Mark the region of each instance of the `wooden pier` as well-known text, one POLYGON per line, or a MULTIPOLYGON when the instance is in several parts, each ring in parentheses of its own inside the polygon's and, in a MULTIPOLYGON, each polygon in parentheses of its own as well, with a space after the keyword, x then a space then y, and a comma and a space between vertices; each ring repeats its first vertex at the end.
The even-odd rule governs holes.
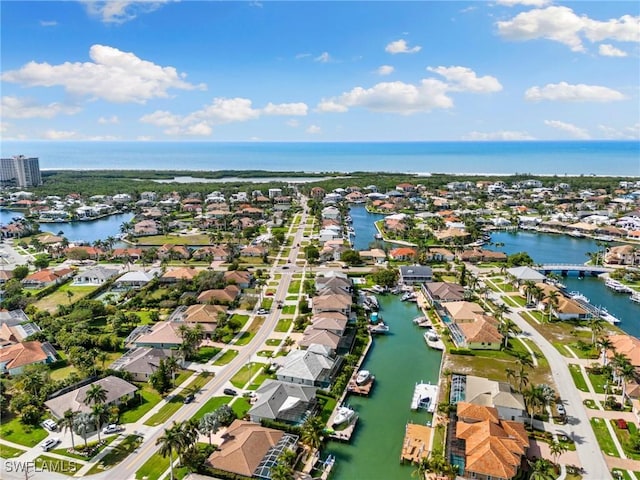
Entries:
POLYGON ((430 455, 433 432, 433 428, 432 427, 409 423, 405 427, 405 434, 400 459, 401 463, 407 461, 413 463, 418 463, 422 458, 426 458, 430 455))
POLYGON ((369 396, 374 384, 375 380, 375 376, 371 376, 371 378, 365 384, 359 385, 357 384, 356 379, 358 372, 359 371, 355 371, 352 377, 348 383, 347 388, 348 393, 361 396, 369 396))

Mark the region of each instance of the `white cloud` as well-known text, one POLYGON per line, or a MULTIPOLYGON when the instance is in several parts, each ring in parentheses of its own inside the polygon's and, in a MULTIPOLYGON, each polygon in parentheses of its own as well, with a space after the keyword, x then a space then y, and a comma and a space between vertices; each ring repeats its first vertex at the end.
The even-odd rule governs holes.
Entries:
POLYGON ((119 118, 115 115, 114 115, 110 117, 101 117, 98 119, 98 123, 101 124, 118 124, 119 122, 119 118))
POLYGON ((609 44, 600 44, 598 53, 602 56, 617 57, 626 57, 628 53, 615 47, 609 44))
POLYGON ((293 128, 297 128, 298 127, 300 123, 299 120, 295 119, 289 119, 286 123, 286 125, 293 128))
POLYGON ((263 115, 295 115, 302 116, 307 114, 308 108, 305 103, 292 103, 274 104, 270 102, 262 109, 253 108, 251 99, 241 98, 221 98, 214 98, 212 102, 201 109, 185 115, 177 115, 167 111, 156 111, 140 118, 141 122, 164 128, 164 133, 168 135, 208 136, 213 133, 213 127, 217 125, 247 121, 256 119, 263 115))
POLYGON ((261 2, 257 1, 251 1, 249 4, 250 7, 262 8, 263 6, 263 4, 261 2))
POLYGON ((559 42, 570 47, 574 51, 585 52, 581 35, 594 42, 610 39, 619 41, 640 42, 640 17, 634 17, 627 15, 606 21, 593 20, 584 15, 578 16, 570 8, 563 6, 550 6, 543 9, 535 9, 520 13, 510 20, 497 22, 498 32, 501 36, 511 40, 522 41, 543 38, 559 42))
POLYGON ((356 87, 338 97, 322 101, 318 106, 318 110, 325 112, 331 111, 336 112, 344 112, 350 107, 362 107, 374 111, 404 114, 410 114, 429 111, 436 108, 450 108, 454 105, 452 99, 446 95, 448 85, 436 79, 424 79, 417 85, 410 84, 399 81, 379 83, 370 88, 356 87))
POLYGON ((323 52, 318 56, 314 58, 314 61, 322 63, 327 63, 331 61, 332 59, 329 53, 327 52, 323 52))
POLYGON ((324 99, 318 104, 317 109, 318 111, 328 113, 340 113, 348 111, 348 108, 344 105, 341 104, 334 100, 326 100, 324 99))
POLYGON ((152 141, 154 138, 151 136, 139 136, 135 139, 138 141, 152 141))
POLYGON ((11 126, 12 125, 6 122, 0 122, 0 133, 5 133, 11 126))
POLYGON ((310 57, 313 55, 310 53, 298 53, 300 54, 296 54, 295 59, 301 59, 310 57))
POLYGON ((378 66, 377 72, 379 75, 384 76, 389 75, 395 71, 394 67, 389 65, 383 65, 379 67, 378 66))
POLYGON ((171 0, 151 0, 141 1, 119 0, 82 0, 88 14, 99 19, 104 23, 113 23, 120 24, 134 19, 141 14, 153 12, 171 0))
POLYGON ((561 82, 557 84, 548 84, 543 87, 534 86, 528 89, 525 93, 525 99, 531 101, 539 101, 544 100, 574 102, 582 102, 586 101, 597 102, 607 102, 624 100, 625 96, 621 92, 604 86, 580 84, 573 85, 565 82, 561 82))
POLYGON ((485 141, 512 141, 531 140, 535 140, 535 138, 526 132, 516 131, 507 131, 483 132, 473 131, 463 137, 464 140, 485 141))
POLYGON ((588 132, 584 129, 577 126, 573 124, 556 120, 545 120, 544 123, 548 126, 560 130, 569 134, 574 138, 583 139, 590 139, 591 137, 588 132))
POLYGON ((598 127, 603 134, 605 138, 609 139, 622 140, 640 140, 640 123, 637 123, 629 127, 625 127, 621 130, 611 127, 603 125, 599 125, 598 127))
POLYGON ((392 54, 407 53, 415 53, 419 52, 422 48, 421 46, 416 46, 409 48, 406 41, 402 39, 390 42, 385 48, 385 51, 392 54))
POLYGON ((552 2, 549 0, 497 0, 497 3, 501 5, 510 6, 520 5, 527 6, 542 7, 552 2))
POLYGON ((81 109, 78 107, 66 105, 58 103, 51 103, 47 105, 37 104, 34 100, 10 96, 4 96, 1 100, 1 105, 2 115, 7 118, 23 119, 34 118, 52 118, 59 114, 72 115, 78 113, 81 109))
POLYGON ((142 59, 132 53, 124 52, 112 47, 101 45, 92 45, 89 54, 93 62, 68 62, 58 65, 52 65, 45 63, 29 62, 20 69, 6 72, 0 78, 4 81, 18 83, 25 86, 43 86, 47 87, 62 86, 70 94, 104 99, 111 102, 122 103, 130 102, 143 103, 152 98, 167 98, 169 88, 186 90, 205 89, 205 85, 194 85, 183 80, 187 75, 178 73, 174 67, 163 67, 142 59))
POLYGON ((121 137, 110 135, 100 135, 96 136, 91 136, 86 139, 89 141, 114 141, 121 140, 121 137))
POLYGON ((495 77, 489 76, 477 77, 476 73, 468 67, 456 66, 447 67, 439 66, 437 67, 427 67, 427 70, 438 74, 444 77, 450 83, 449 90, 454 91, 465 91, 479 93, 485 93, 501 91, 503 87, 495 77))
POLYGON ((313 134, 319 134, 321 133, 321 129, 319 126, 315 125, 311 125, 306 129, 306 133, 313 134))
POLYGON ((304 103, 294 103, 274 104, 270 102, 262 109, 263 113, 267 115, 292 115, 303 116, 307 115, 308 110, 308 106, 304 103))
POLYGON ((78 136, 78 133, 74 131, 49 130, 43 133, 43 138, 53 140, 63 140, 73 138, 78 136))
POLYGON ((44 27, 48 27, 57 26, 58 24, 58 22, 54 20, 40 20, 40 25, 44 27))

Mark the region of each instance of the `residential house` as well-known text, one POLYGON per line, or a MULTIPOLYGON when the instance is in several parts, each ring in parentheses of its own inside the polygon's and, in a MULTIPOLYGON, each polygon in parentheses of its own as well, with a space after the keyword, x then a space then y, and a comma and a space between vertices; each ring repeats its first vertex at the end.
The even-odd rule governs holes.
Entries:
POLYGON ((51 269, 43 269, 33 273, 24 278, 22 281, 24 288, 29 288, 38 289, 45 288, 52 285, 62 283, 73 276, 74 271, 68 268, 60 268, 55 270, 51 269))
POLYGON ((341 363, 341 358, 334 355, 332 350, 326 346, 313 344, 309 346, 307 350, 292 350, 284 357, 280 357, 274 360, 274 364, 280 365, 280 367, 276 372, 276 378, 282 381, 305 385, 316 386, 320 388, 326 388, 330 386, 334 379, 341 363))
POLYGON ((416 249, 408 247, 399 247, 401 248, 396 248, 389 251, 389 257, 394 260, 399 261, 414 261, 416 257, 417 253, 416 249))
POLYGON ((529 437, 523 423, 500 419, 497 410, 491 407, 486 407, 460 401, 457 405, 457 414, 458 420, 455 425, 455 432, 452 447, 460 451, 464 457, 464 477, 485 480, 505 480, 512 479, 517 475, 529 445, 529 437))
POLYGON ((506 253, 493 251, 480 248, 473 248, 473 249, 461 251, 458 255, 458 259, 462 261, 473 263, 484 262, 504 262, 508 259, 506 253))
POLYGON ((126 403, 133 398, 138 388, 122 379, 114 376, 108 376, 101 379, 78 388, 69 392, 50 399, 44 403, 55 418, 63 418, 65 411, 70 410, 77 412, 91 412, 91 406, 85 403, 87 391, 94 385, 99 385, 104 389, 106 396, 104 403, 107 407, 113 405, 118 405, 126 403))
POLYGON ((228 259, 231 254, 231 251, 228 246, 224 245, 216 245, 212 246, 208 246, 199 248, 193 252, 192 258, 195 260, 224 261, 228 259))
POLYGON ((165 360, 172 356, 172 352, 167 349, 144 347, 138 347, 133 350, 129 350, 126 354, 119 358, 108 367, 112 370, 128 372, 131 376, 131 380, 139 382, 148 382, 150 377, 157 369, 161 360, 165 360))
POLYGON ((133 236, 142 236, 159 235, 159 227, 156 221, 151 219, 143 220, 135 224, 133 228, 133 236))
POLYGON ((229 305, 238 299, 241 294, 241 289, 237 285, 228 285, 223 289, 217 289, 205 290, 198 295, 197 300, 199 303, 220 304, 224 304, 229 305))
POLYGON ((312 301, 312 311, 314 315, 326 312, 339 312, 349 317, 351 312, 352 298, 350 294, 335 294, 330 294, 313 296, 312 301))
POLYGON ((16 375, 22 373, 25 367, 29 365, 40 364, 47 364, 57 361, 57 353, 53 346, 48 342, 42 343, 38 341, 29 341, 18 343, 0 349, 0 374, 16 375))
POLYGON ((463 401, 477 405, 496 408, 499 418, 505 420, 520 421, 524 421, 529 417, 526 408, 522 394, 514 391, 508 382, 504 382, 496 381, 481 377, 469 375, 459 375, 457 374, 453 376, 462 378, 452 378, 452 385, 462 385, 463 388, 461 397, 463 401))
POLYGON ((158 248, 157 253, 158 257, 161 259, 167 258, 172 259, 177 259, 186 260, 190 258, 191 254, 188 248, 182 245, 165 244, 158 248))
POLYGON ((451 336, 459 347, 465 347, 474 350, 500 350, 503 340, 503 336, 498 329, 499 321, 493 317, 488 315, 476 315, 472 321, 457 322, 453 325, 448 326, 453 331, 455 327, 462 335, 462 342, 458 343, 461 337, 454 335, 451 336))
POLYGON ((421 290, 425 297, 432 305, 447 302, 452 302, 463 301, 465 297, 464 293, 465 289, 460 284, 449 282, 428 282, 421 285, 421 290))
POLYGON ((456 255, 450 250, 446 248, 440 247, 434 247, 429 249, 429 255, 432 260, 438 262, 453 261, 456 255))
POLYGON ((115 248, 111 253, 111 259, 119 259, 134 262, 139 260, 142 258, 143 250, 140 248, 115 248))
MULTIPOLYGON (((65 255, 69 256, 69 258, 73 258, 73 252, 86 252, 86 258, 92 260, 99 260, 104 257, 105 252, 102 249, 90 246, 74 246, 64 250, 65 255), (71 254, 71 256, 68 255, 71 254)), ((84 258, 82 257, 74 257, 77 258, 84 258)))
POLYGON ((433 273, 431 267, 418 265, 412 265, 410 266, 400 266, 399 269, 400 273, 399 282, 405 285, 415 285, 427 282, 431 282, 433 278, 433 273))
POLYGON ((626 334, 615 334, 607 336, 612 344, 612 348, 607 351, 609 359, 613 358, 614 353, 622 354, 628 358, 631 364, 635 367, 638 372, 640 372, 640 340, 634 336, 626 334))
POLYGON ((167 283, 175 283, 181 280, 191 281, 202 271, 193 267, 175 267, 177 268, 172 268, 166 271, 160 278, 161 281, 167 283))
POLYGON ((279 456, 286 450, 296 450, 298 437, 275 429, 267 428, 255 423, 241 420, 234 420, 222 436, 222 442, 208 458, 205 463, 211 467, 248 478, 253 477, 267 479, 271 479, 271 468, 277 464, 279 456))
POLYGON ((114 286, 117 289, 125 289, 140 288, 148 284, 151 280, 157 276, 158 272, 150 271, 131 271, 127 272, 121 276, 115 281, 114 286))
POLYGON ((256 399, 248 413, 249 418, 253 422, 259 423, 264 419, 295 425, 299 425, 311 414, 316 410, 318 404, 315 396, 317 387, 302 385, 275 380, 267 379, 255 392, 256 399))
POLYGON ((251 284, 253 278, 251 273, 247 271, 237 270, 232 270, 230 271, 225 271, 223 275, 225 281, 230 284, 234 284, 243 289, 248 288, 251 284))
POLYGON ((136 347, 145 347, 166 349, 177 348, 182 344, 182 337, 179 331, 179 327, 184 324, 181 322, 175 322, 163 321, 150 325, 146 325, 136 329, 138 336, 133 339, 133 342, 136 347))
POLYGON ((103 285, 104 284, 114 277, 118 275, 119 271, 117 269, 107 268, 101 266, 97 266, 78 273, 75 277, 73 283, 74 285, 95 286, 103 285))
POLYGON ((381 249, 375 248, 370 250, 362 250, 358 253, 360 253, 360 258, 366 263, 378 265, 381 265, 385 263, 387 256, 385 252, 381 249))

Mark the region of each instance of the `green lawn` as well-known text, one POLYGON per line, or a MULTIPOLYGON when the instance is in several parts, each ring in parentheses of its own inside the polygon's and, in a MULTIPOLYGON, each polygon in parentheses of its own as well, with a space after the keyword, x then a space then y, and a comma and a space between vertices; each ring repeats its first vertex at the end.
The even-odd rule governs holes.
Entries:
POLYGON ((618 428, 616 420, 610 420, 611 424, 616 435, 621 444, 626 455, 630 458, 634 460, 640 460, 640 452, 635 452, 631 446, 631 436, 634 435, 637 430, 637 428, 635 424, 631 422, 627 422, 628 429, 622 429, 618 428))
POLYGON ((292 319, 282 318, 278 321, 278 322, 275 328, 276 333, 277 332, 288 332, 290 328, 292 323, 292 319))
MULTIPOLYGON (((156 452, 137 470, 135 479, 158 480, 169 467, 169 456, 165 457, 156 452)), ((173 460, 177 459, 174 452, 173 456, 173 460)))
POLYGON ((60 459, 45 455, 41 455, 35 459, 35 468, 40 471, 51 472, 72 476, 83 466, 83 464, 69 459, 60 459))
POLYGON ((145 425, 154 426, 165 423, 168 421, 171 416, 177 412, 184 403, 185 396, 189 394, 195 394, 213 377, 201 374, 190 383, 181 393, 174 396, 153 415, 148 420, 144 422, 145 425))
POLYGON ((635 480, 635 477, 631 475, 628 471, 619 469, 618 468, 614 468, 611 472, 612 472, 613 478, 617 479, 626 480, 635 480))
POLYGON ((137 421, 153 408, 161 399, 161 395, 151 388, 151 386, 147 384, 137 384, 142 389, 138 392, 142 399, 140 403, 125 411, 120 416, 121 423, 133 423, 137 421))
POLYGON ((591 383, 596 393, 605 394, 605 385, 609 380, 607 376, 603 375, 599 375, 593 374, 588 372, 588 376, 591 383))
POLYGON ((147 245, 160 246, 164 244, 179 245, 209 245, 210 241, 208 235, 202 234, 198 234, 194 235, 183 236, 171 235, 161 235, 141 237, 136 238, 136 243, 139 245, 147 245))
POLYGON ((268 346, 278 346, 281 344, 282 340, 283 339, 278 339, 270 338, 272 339, 267 339, 265 343, 268 346))
POLYGON ((323 421, 323 422, 327 422, 337 403, 336 399, 329 397, 322 396, 318 395, 317 397, 318 401, 322 408, 320 415, 323 421))
POLYGON ((243 418, 251 407, 251 405, 247 399, 243 397, 238 397, 231 405, 232 409, 236 414, 239 419, 243 418))
POLYGON ((241 337, 236 340, 235 345, 239 345, 243 346, 248 344, 253 338, 257 332, 263 324, 266 318, 260 316, 256 317, 248 328, 241 336, 241 337))
POLYGON ((263 368, 265 364, 257 362, 253 363, 248 363, 242 368, 231 378, 230 382, 238 388, 243 388, 251 378, 263 368))
POLYGON ((619 457, 619 455, 607 428, 605 424, 607 420, 600 418, 591 418, 590 422, 593 429, 598 442, 602 451, 607 455, 615 457, 619 457))
POLYGON ((282 314, 287 315, 293 315, 295 314, 296 306, 294 305, 285 305, 282 310, 282 314))
POLYGON ((227 404, 231 401, 232 397, 226 396, 222 396, 220 397, 213 397, 208 400, 196 413, 193 417, 194 419, 198 420, 203 417, 207 413, 212 412, 221 406, 227 404))
POLYGON ((572 377, 575 384, 578 389, 584 392, 589 392, 586 381, 583 375, 579 366, 575 364, 570 364, 569 369, 572 377))
POLYGON ((238 351, 237 350, 229 349, 220 357, 214 362, 214 365, 219 366, 227 365, 229 363, 238 355, 238 351))
POLYGON ((56 381, 63 380, 69 376, 73 372, 78 372, 77 368, 71 365, 67 365, 69 366, 62 367, 51 371, 50 374, 51 379, 56 381))
POLYGON ((36 445, 47 437, 48 433, 42 426, 32 426, 21 424, 19 417, 8 417, 2 419, 2 425, 0 428, 0 438, 1 438, 10 442, 30 447, 32 447, 36 445))
POLYGON ((255 390, 259 388, 266 379, 271 378, 275 378, 274 374, 269 374, 263 371, 255 378, 247 388, 249 390, 255 390))
POLYGON ((176 376, 175 380, 175 384, 174 384, 176 387, 180 385, 189 378, 191 377, 191 376, 194 372, 190 370, 183 370, 176 376))
POLYGON ((24 453, 25 453, 25 450, 21 450, 16 448, 1 444, 0 445, 0 458, 6 459, 10 459, 19 456, 24 453))
POLYGON ((94 286, 73 286, 70 282, 65 284, 49 295, 47 295, 36 302, 35 305, 38 309, 52 312, 60 305, 69 305, 70 303, 74 303, 90 294, 98 288, 94 286), (70 292, 72 296, 70 298, 67 292, 70 292))
POLYGON ((233 314, 231 318, 231 320, 235 320, 240 322, 241 326, 240 329, 243 329, 250 317, 249 315, 233 314))
POLYGON ((200 363, 206 363, 218 354, 221 350, 220 348, 208 346, 204 346, 199 348, 196 356, 194 360, 200 363))
POLYGON ((89 470, 88 475, 99 473, 119 463, 123 460, 142 444, 142 437, 135 435, 129 435, 124 440, 105 455, 100 462, 96 464, 89 470))
POLYGON ((292 294, 296 294, 299 293, 301 285, 301 281, 299 280, 292 280, 290 284, 288 289, 288 293, 292 294))

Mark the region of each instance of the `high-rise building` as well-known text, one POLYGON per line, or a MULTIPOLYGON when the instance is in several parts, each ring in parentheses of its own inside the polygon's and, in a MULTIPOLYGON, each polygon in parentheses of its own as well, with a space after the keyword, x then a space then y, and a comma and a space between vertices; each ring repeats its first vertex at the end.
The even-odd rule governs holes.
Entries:
POLYGON ((9 158, 4 158, 0 159, 0 184, 5 186, 10 185, 14 185, 20 187, 28 187, 41 185, 42 182, 38 158, 30 158, 20 155, 9 158))

